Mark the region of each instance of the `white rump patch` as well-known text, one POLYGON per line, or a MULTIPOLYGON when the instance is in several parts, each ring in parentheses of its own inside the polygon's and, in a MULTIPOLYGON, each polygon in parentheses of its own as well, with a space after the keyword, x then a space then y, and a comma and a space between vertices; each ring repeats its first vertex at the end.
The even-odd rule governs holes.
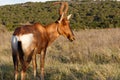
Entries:
POLYGON ((12 42, 11 40, 12 48, 17 51, 18 47, 18 41, 21 41, 22 45, 23 52, 24 51, 29 47, 30 47, 33 40, 33 34, 32 33, 30 34, 26 34, 18 36, 12 36, 12 42))
POLYGON ((19 36, 19 38, 22 43, 22 47, 23 51, 27 49, 29 47, 30 47, 31 44, 33 40, 33 34, 26 34, 19 36))

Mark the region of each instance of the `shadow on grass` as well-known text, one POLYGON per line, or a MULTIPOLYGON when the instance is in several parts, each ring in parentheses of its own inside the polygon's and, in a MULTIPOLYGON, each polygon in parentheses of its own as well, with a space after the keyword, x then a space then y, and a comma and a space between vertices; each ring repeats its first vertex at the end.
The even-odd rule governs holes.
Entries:
MULTIPOLYGON (((14 66, 12 65, 5 64, 3 65, 0 64, 0 80, 14 80, 14 66)), ((32 69, 34 68, 30 67, 27 69, 26 75, 26 79, 24 80, 34 80, 33 73, 32 69)), ((18 80, 22 79, 20 78, 21 76, 20 75, 20 71, 21 69, 19 64, 19 71, 18 80)), ((39 76, 38 75, 36 80, 39 80, 39 76)), ((37 72, 37 74, 38 74, 38 73, 37 72)))
MULTIPOLYGON (((14 80, 14 69, 13 65, 9 65, 7 64, 1 65, 0 63, 0 80, 14 80)), ((63 79, 62 78, 62 74, 60 73, 56 70, 51 70, 53 71, 48 70, 48 72, 46 69, 45 74, 45 80, 65 80, 63 79)), ((34 80, 33 72, 33 68, 31 67, 30 66, 27 70, 26 75, 26 79, 24 80, 34 80)), ((36 80, 40 80, 40 71, 41 70, 37 69, 37 76, 36 80)), ((22 79, 20 77, 20 70, 19 68, 19 73, 18 80, 22 79)), ((20 65, 19 66, 20 68, 20 65)), ((70 79, 69 78, 69 80, 70 80, 70 79)))
POLYGON ((4 64, 6 65, 0 65, 0 80, 14 80, 14 76, 13 67, 12 65, 8 65, 4 64))

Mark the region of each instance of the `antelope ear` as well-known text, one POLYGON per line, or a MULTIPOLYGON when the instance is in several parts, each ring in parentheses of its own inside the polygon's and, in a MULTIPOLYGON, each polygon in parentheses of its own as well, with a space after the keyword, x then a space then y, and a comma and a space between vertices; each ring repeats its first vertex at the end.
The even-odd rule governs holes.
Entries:
POLYGON ((71 14, 67 16, 68 21, 71 17, 72 15, 72 14, 71 14))
POLYGON ((60 24, 64 16, 64 12, 61 16, 59 21, 58 21, 60 24))

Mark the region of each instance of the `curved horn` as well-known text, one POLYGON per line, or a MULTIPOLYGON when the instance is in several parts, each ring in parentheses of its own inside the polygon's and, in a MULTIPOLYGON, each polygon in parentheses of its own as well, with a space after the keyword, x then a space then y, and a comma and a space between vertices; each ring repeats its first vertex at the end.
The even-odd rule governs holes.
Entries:
POLYGON ((52 4, 56 5, 57 4, 61 4, 60 11, 59 9, 59 14, 62 15, 63 13, 64 6, 64 2, 55 2, 52 4))
POLYGON ((58 4, 62 4, 61 5, 59 13, 61 16, 64 12, 66 14, 68 10, 68 3, 66 2, 56 2, 52 4, 54 4, 54 5, 58 4), (64 11, 64 9, 65 9, 65 10, 64 11))
POLYGON ((59 10, 59 12, 61 16, 64 12, 63 13, 64 6, 64 2, 61 2, 60 12, 59 10))
POLYGON ((64 4, 66 8, 65 9, 64 13, 67 14, 68 8, 68 3, 66 1, 64 4))
POLYGON ((64 12, 61 16, 60 21, 59 19, 58 23, 62 23, 61 22, 64 16, 64 12))

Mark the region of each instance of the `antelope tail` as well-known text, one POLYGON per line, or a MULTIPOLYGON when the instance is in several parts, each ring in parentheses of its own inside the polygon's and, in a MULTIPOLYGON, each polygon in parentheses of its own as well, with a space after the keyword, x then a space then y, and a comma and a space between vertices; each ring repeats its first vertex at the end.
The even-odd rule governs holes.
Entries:
POLYGON ((22 45, 21 41, 18 41, 18 52, 21 54, 18 54, 23 56, 24 54, 22 49, 22 45))
POLYGON ((18 49, 19 57, 21 64, 24 64, 24 58, 23 60, 24 53, 22 47, 22 42, 20 41, 18 41, 18 49))

